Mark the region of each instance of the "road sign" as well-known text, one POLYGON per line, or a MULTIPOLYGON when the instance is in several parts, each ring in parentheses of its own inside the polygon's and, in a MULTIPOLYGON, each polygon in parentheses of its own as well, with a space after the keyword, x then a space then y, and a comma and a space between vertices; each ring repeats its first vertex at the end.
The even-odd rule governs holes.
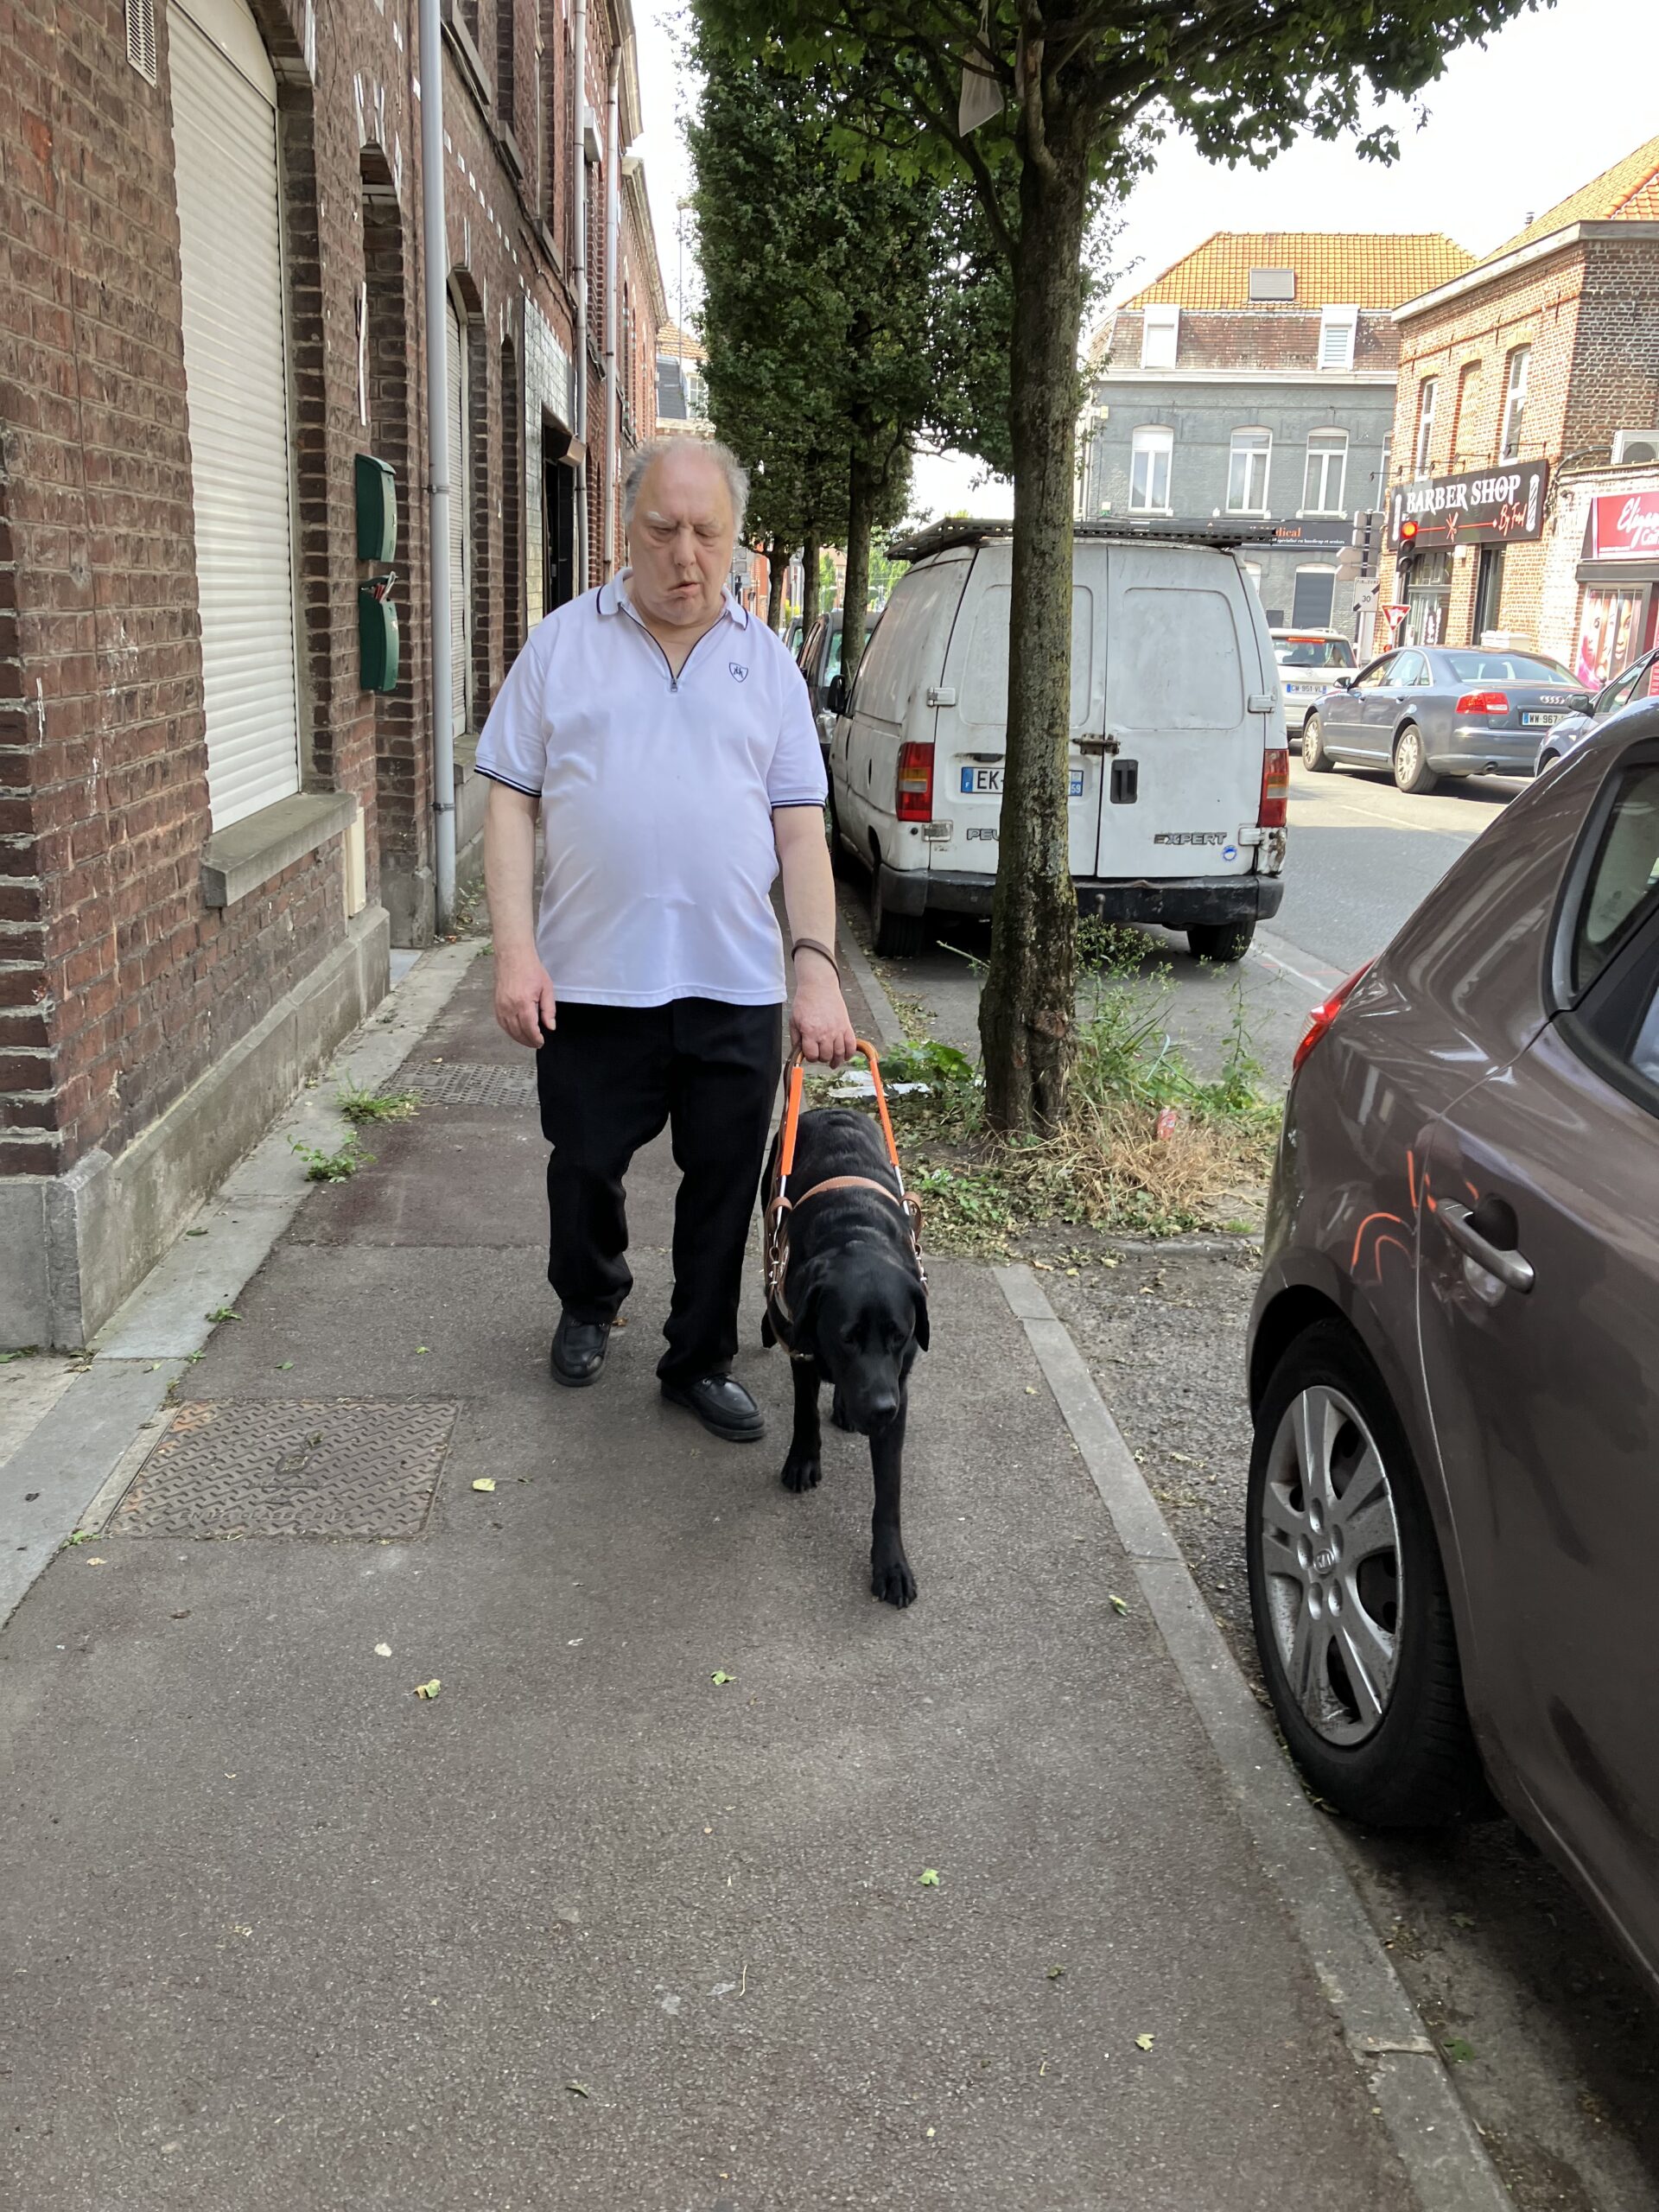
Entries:
POLYGON ((1359 582, 1357 593, 1352 602, 1353 611, 1357 613, 1372 613, 1377 610, 1380 599, 1380 584, 1375 580, 1359 582))
POLYGON ((1405 619, 1409 612, 1408 607, 1406 604, 1386 603, 1380 607, 1379 611, 1382 619, 1388 622, 1391 628, 1396 628, 1405 619))

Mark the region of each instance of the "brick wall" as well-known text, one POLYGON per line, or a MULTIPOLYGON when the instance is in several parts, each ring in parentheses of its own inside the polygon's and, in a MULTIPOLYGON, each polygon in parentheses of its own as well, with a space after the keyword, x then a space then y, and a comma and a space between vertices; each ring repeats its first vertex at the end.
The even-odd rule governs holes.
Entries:
MULTIPOLYGON (((1312 371, 1318 367, 1321 324, 1319 313, 1261 308, 1246 310, 1181 310, 1176 366, 1182 369, 1243 368, 1312 371)), ((1355 370, 1390 372, 1395 365, 1398 336, 1389 314, 1366 310, 1358 316, 1352 365, 1355 370)), ((1122 310, 1114 316, 1109 340, 1110 366, 1122 373, 1141 365, 1143 317, 1141 310, 1122 310)))
MULTIPOLYGON (((205 906, 200 880, 208 816, 165 6, 157 6, 158 84, 150 86, 127 63, 124 11, 111 0, 12 0, 0 86, 0 245, 9 278, 0 315, 0 1174, 59 1173, 98 1146, 118 1153, 340 943, 346 923, 339 836, 225 910, 205 906)), ((402 906, 403 935, 429 935, 431 842, 419 142, 414 15, 397 0, 344 0, 318 15, 309 57, 302 0, 255 0, 256 20, 278 76, 300 615, 301 765, 306 789, 353 794, 363 812, 370 894, 402 906), (359 689, 353 461, 366 449, 388 461, 397 476, 403 675, 384 699, 359 689)), ((529 307, 553 349, 575 350, 566 250, 575 145, 568 10, 556 0, 481 0, 473 19, 482 78, 456 43, 445 59, 448 271, 466 301, 474 396, 475 689, 481 712, 523 638, 541 422, 556 385, 527 386, 522 352, 529 307)), ((607 14, 592 8, 588 71, 603 107, 607 14)))

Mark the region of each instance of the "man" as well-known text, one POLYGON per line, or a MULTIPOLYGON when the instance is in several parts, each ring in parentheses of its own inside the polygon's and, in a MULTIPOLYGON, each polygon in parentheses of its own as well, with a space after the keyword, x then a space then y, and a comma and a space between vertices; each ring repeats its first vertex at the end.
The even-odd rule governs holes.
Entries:
POLYGON ((499 1025, 537 1051, 543 1130, 549 1141, 550 1279, 563 1306, 550 1357, 556 1382, 579 1388, 599 1377, 613 1324, 631 1287, 622 1180, 634 1151, 669 1126, 680 1175, 673 1243, 674 1289, 658 1373, 664 1395, 731 1441, 758 1439, 765 1426, 752 1397, 731 1376, 744 1252, 780 1066, 785 970, 770 888, 780 871, 797 966, 790 1034, 806 1058, 841 1065, 855 1045, 835 965, 836 899, 823 823, 824 769, 804 683, 780 641, 725 589, 747 491, 746 473, 721 445, 667 438, 639 449, 623 486, 631 567, 541 622, 512 667, 480 739, 477 768, 493 780, 484 834, 499 1025), (535 827, 541 816, 546 865, 538 922, 531 918, 535 827))

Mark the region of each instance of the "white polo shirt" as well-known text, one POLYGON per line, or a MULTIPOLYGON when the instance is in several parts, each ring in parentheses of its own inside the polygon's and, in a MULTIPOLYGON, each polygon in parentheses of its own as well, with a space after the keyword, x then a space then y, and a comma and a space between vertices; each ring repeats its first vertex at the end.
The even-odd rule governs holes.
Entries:
POLYGON ((480 734, 476 762, 479 772, 540 799, 546 861, 537 945, 558 999, 646 1007, 694 995, 747 1006, 780 1002, 785 995, 782 948, 769 893, 778 872, 772 809, 823 804, 827 783, 806 685, 780 639, 727 594, 722 615, 693 648, 678 676, 627 600, 625 573, 545 617, 518 654, 480 734))

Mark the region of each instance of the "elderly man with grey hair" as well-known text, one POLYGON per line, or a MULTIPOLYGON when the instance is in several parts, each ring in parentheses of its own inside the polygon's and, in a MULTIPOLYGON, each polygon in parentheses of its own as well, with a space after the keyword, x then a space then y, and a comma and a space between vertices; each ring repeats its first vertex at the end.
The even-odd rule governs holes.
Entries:
POLYGON ((824 771, 805 685, 779 638, 745 612, 726 588, 747 489, 746 473, 723 446, 690 438, 656 440, 633 456, 624 490, 631 566, 543 620, 515 662, 480 736, 476 766, 492 781, 484 842, 495 959, 495 1016, 509 1037, 537 1049, 543 1132, 549 1141, 550 1278, 562 1308, 550 1356, 554 1380, 575 1388, 598 1379, 612 1326, 631 1288, 623 1181, 633 1153, 669 1127, 680 1173, 673 1241, 673 1290, 658 1374, 664 1395, 732 1441, 758 1438, 764 1424, 751 1396, 732 1376, 743 1256, 781 1061, 785 967, 770 892, 780 872, 797 966, 789 1033, 807 1059, 840 1065, 855 1047, 836 966, 835 893, 823 828, 824 771), (545 866, 539 914, 531 912, 537 817, 545 866))

